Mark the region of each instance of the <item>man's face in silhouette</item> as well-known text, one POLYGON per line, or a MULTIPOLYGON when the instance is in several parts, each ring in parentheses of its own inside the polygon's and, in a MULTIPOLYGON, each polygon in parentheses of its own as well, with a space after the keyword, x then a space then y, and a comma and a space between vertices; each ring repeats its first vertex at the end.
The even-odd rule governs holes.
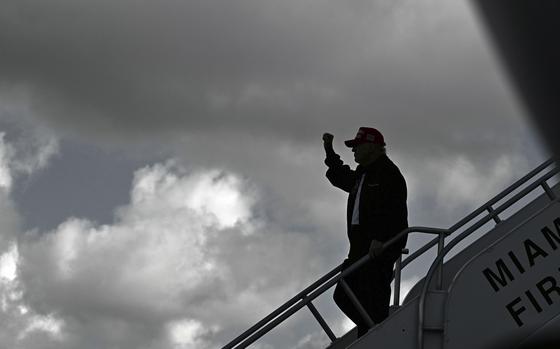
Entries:
POLYGON ((354 159, 356 163, 364 165, 369 163, 376 159, 379 154, 378 146, 371 143, 363 143, 351 148, 354 153, 354 159))

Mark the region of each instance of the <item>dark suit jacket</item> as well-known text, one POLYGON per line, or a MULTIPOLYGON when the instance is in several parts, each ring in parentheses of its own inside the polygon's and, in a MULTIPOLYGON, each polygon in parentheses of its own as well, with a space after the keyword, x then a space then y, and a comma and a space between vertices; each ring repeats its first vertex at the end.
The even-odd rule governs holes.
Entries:
MULTIPOLYGON (((354 260, 368 253, 371 240, 386 242, 408 227, 407 214, 407 192, 406 183, 399 169, 387 156, 383 155, 371 164, 367 166, 358 165, 357 169, 352 171, 348 165, 344 165, 339 155, 333 152, 328 152, 325 162, 328 167, 326 175, 329 181, 335 186, 349 193, 347 207, 347 225, 350 244, 349 259, 354 260), (359 215, 360 224, 359 229, 360 233, 355 233, 356 229, 352 229, 351 223, 355 200, 362 174, 365 174, 360 196, 359 215)), ((405 236, 384 252, 383 258, 394 261, 400 254, 402 249, 406 245, 407 237, 405 236)))

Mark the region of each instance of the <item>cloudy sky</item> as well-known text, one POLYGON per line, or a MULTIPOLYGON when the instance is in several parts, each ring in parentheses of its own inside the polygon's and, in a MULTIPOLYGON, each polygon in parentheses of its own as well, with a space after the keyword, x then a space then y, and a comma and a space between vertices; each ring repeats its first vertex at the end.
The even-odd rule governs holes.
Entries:
MULTIPOLYGON (((321 136, 324 131, 335 134, 335 148, 349 164, 352 154, 341 142, 353 136, 359 126, 375 126, 385 133, 389 156, 399 165, 409 185, 409 224, 447 227, 547 157, 531 125, 527 122, 471 8, 463 1, 435 0, 159 0, 1 0, 0 13, 0 348, 198 348, 219 348, 325 272, 339 264, 347 252, 344 194, 326 181, 321 136)), ((322 348, 328 340, 308 312, 302 312, 266 337, 257 348, 322 348)), ((338 335, 349 328, 349 322, 333 305, 328 293, 318 304, 338 335)), ((405 274, 404 288, 410 287, 427 265, 413 265, 405 274)), ((418 246, 419 239, 410 239, 409 247, 418 246)))

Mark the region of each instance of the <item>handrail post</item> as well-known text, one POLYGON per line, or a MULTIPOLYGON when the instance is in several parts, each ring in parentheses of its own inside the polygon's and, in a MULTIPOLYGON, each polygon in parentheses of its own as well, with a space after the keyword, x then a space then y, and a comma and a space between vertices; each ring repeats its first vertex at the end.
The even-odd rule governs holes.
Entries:
POLYGON ((493 209, 491 205, 487 207, 487 210, 491 216, 492 215, 494 216, 492 217, 496 224, 499 224, 503 221, 497 216, 499 215, 495 214, 495 210, 493 209))
POLYGON ((397 259, 395 267, 394 286, 394 294, 393 305, 397 307, 400 305, 400 291, 401 277, 401 273, 402 255, 399 255, 398 259, 397 259))
POLYGON ((250 328, 223 347, 222 349, 232 349, 251 335, 286 311, 288 310, 302 299, 306 297, 306 295, 332 278, 342 270, 342 264, 340 264, 315 282, 268 315, 250 328))
POLYGON ((334 342, 337 338, 332 331, 324 319, 320 314, 314 305, 310 300, 308 304, 307 302, 307 306, 321 326, 331 341, 332 342, 334 342))
POLYGON ((369 328, 372 328, 374 325, 374 323, 361 304, 358 300, 354 293, 344 279, 343 278, 338 282, 340 282, 343 288, 343 289, 349 298, 352 303, 356 308, 366 323, 369 328))
MULTIPOLYGON (((500 213, 531 191, 540 185, 551 200, 557 200, 557 195, 545 181, 560 172, 558 168, 553 169, 494 210, 492 206, 539 173, 554 162, 550 159, 514 183, 483 205, 465 217, 450 228, 445 230, 435 228, 419 227, 411 227, 404 230, 384 244, 384 249, 394 244, 407 234, 413 232, 419 232, 431 234, 439 234, 438 238, 434 239, 403 261, 399 255, 398 265, 395 271, 395 285, 396 291, 395 296, 396 304, 400 303, 400 292, 401 272, 402 268, 438 243, 438 255, 432 264, 424 280, 418 304, 418 323, 419 327, 417 340, 419 349, 423 348, 423 334, 424 312, 428 287, 438 267, 438 288, 443 288, 443 260, 446 254, 458 243, 473 232, 492 219, 498 223, 500 213), (445 246, 445 236, 449 235, 468 223, 485 210, 491 213, 479 220, 445 246)), ((314 315, 316 310, 311 301, 331 287, 340 282, 344 290, 371 328, 374 324, 343 278, 365 263, 365 256, 337 276, 334 276, 342 270, 342 264, 337 267, 281 306, 221 349, 245 348, 268 332, 303 307, 307 305, 314 315)))
MULTIPOLYGON (((443 287, 443 263, 439 266, 438 273, 437 286, 437 290, 441 290, 443 287)), ((445 237, 445 233, 441 232, 440 234, 439 232, 438 249, 438 256, 443 252, 444 246, 445 240, 444 242, 445 237)))
POLYGON ((393 305, 396 307, 400 306, 400 288, 401 282, 402 260, 402 254, 408 254, 410 250, 406 249, 402 249, 402 251, 397 260, 395 265, 394 284, 394 290, 393 305))
POLYGON ((544 181, 541 186, 549 198, 549 199, 553 201, 556 200, 556 196, 555 194, 550 187, 546 182, 547 181, 544 181))
MULTIPOLYGON (((554 168, 538 178, 525 188, 503 203, 489 215, 482 218, 467 229, 454 238, 443 250, 435 259, 429 269, 424 279, 418 302, 418 313, 417 349, 424 349, 424 322, 426 302, 426 297, 430 283, 439 266, 443 266, 444 258, 450 250, 458 244, 465 238, 495 217, 523 198, 541 185, 550 198, 550 194, 554 194, 551 189, 548 193, 546 181, 556 174, 560 173, 560 168, 554 168)), ((553 160, 548 160, 546 163, 540 166, 496 196, 488 203, 482 206, 481 209, 488 208, 492 201, 496 202, 505 196, 506 191, 508 194, 542 170, 545 166, 550 164, 553 160)), ((465 223, 465 218, 448 230, 454 231, 465 223)), ((472 214, 466 217, 470 219, 472 214)), ((478 211, 472 212, 477 214, 478 211)))

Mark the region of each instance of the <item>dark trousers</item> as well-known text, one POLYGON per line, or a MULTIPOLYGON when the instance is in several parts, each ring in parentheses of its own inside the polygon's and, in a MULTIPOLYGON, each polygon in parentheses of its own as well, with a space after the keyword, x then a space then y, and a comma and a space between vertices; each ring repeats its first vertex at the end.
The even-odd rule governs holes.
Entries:
MULTIPOLYGON (((373 260, 355 271, 345 278, 345 280, 362 306, 375 324, 379 323, 388 317, 391 291, 390 285, 393 268, 393 261, 373 260)), ((358 326, 358 338, 370 330, 367 324, 347 295, 340 282, 335 289, 333 298, 338 307, 358 326)), ((353 262, 347 259, 344 264, 348 266, 353 262)))

